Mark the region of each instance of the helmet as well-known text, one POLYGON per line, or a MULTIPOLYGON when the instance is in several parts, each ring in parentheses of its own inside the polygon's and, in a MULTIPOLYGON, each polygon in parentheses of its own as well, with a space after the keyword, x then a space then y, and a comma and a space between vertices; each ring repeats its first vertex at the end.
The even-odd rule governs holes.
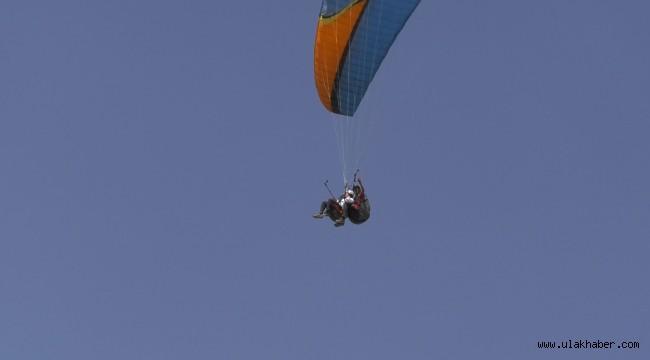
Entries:
POLYGON ((354 192, 353 191, 348 189, 347 192, 348 195, 354 195, 354 192))

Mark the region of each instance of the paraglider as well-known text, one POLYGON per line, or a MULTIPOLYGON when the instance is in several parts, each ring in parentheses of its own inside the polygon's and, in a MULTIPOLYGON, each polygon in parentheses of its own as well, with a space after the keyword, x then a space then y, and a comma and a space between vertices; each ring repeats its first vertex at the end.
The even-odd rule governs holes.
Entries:
POLYGON ((365 194, 365 189, 362 183, 360 178, 356 177, 356 182, 359 184, 353 186, 353 198, 354 200, 347 209, 347 216, 352 224, 360 224, 368 220, 370 216, 370 204, 365 194))
POLYGON ((363 126, 370 119, 363 119, 357 113, 363 105, 362 101, 381 64, 398 35, 421 0, 323 0, 317 26, 314 49, 314 79, 319 98, 324 107, 331 113, 336 135, 343 174, 344 194, 337 199, 333 196, 322 204, 320 212, 313 217, 321 218, 327 216, 341 226, 347 217, 354 224, 360 224, 368 220, 370 213, 370 206, 362 182, 357 183, 356 171, 353 183, 349 181, 351 172, 359 169, 367 139, 367 132, 363 126), (348 197, 349 203, 345 201, 348 189, 353 192, 348 197), (348 184, 354 185, 349 189, 348 184))
POLYGON ((344 193, 337 200, 327 185, 327 180, 324 184, 330 193, 331 198, 321 203, 320 211, 312 216, 315 218, 321 218, 328 217, 334 222, 336 227, 345 225, 345 219, 349 219, 354 224, 360 224, 368 220, 370 213, 370 205, 365 193, 365 189, 362 184, 360 179, 355 175, 355 184, 352 189, 345 189, 344 193))
POLYGON ((315 218, 321 218, 328 217, 334 222, 334 226, 338 227, 344 225, 347 217, 348 205, 353 202, 351 195, 347 191, 336 200, 333 196, 327 200, 322 202, 319 213, 312 216, 315 218))

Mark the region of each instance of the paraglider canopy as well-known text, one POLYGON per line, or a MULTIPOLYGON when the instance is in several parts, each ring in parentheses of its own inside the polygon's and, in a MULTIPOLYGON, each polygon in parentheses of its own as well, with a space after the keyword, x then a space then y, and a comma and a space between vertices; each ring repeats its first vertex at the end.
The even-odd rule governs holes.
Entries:
POLYGON ((323 0, 315 41, 314 60, 314 71, 316 87, 321 101, 330 112, 348 116, 354 115, 378 69, 397 36, 421 0, 323 0))

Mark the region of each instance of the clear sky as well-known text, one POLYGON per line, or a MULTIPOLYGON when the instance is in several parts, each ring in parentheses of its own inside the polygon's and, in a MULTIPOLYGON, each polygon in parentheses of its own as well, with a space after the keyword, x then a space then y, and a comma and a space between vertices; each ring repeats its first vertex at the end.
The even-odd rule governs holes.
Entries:
POLYGON ((650 359, 650 67, 650 4, 647 0, 479 1, 423 1, 400 36, 375 80, 377 112, 361 172, 373 207, 372 218, 362 226, 333 227, 331 221, 311 218, 328 194, 321 184, 328 178, 338 191, 341 180, 334 130, 313 85, 313 43, 320 1, 54 1, 4 0, 0 10, 0 359, 91 359, 650 359), (641 349, 538 349, 538 341, 569 341, 639 341, 641 349))

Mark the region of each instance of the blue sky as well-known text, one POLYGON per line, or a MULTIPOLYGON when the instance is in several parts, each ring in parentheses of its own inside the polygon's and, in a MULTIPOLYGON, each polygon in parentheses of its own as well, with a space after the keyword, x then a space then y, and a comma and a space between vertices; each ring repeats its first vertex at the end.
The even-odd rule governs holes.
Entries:
POLYGON ((361 171, 374 211, 365 225, 334 228, 329 221, 310 218, 327 194, 322 181, 341 182, 335 135, 314 88, 312 67, 314 31, 321 2, 70 1, 5 1, 0 16, 0 355, 7 359, 525 359, 648 359, 650 287, 648 281, 650 244, 650 100, 650 5, 647 1, 421 2, 377 75, 372 101, 379 106, 361 171), (570 340, 640 341, 640 350, 539 350, 536 342, 570 340))

